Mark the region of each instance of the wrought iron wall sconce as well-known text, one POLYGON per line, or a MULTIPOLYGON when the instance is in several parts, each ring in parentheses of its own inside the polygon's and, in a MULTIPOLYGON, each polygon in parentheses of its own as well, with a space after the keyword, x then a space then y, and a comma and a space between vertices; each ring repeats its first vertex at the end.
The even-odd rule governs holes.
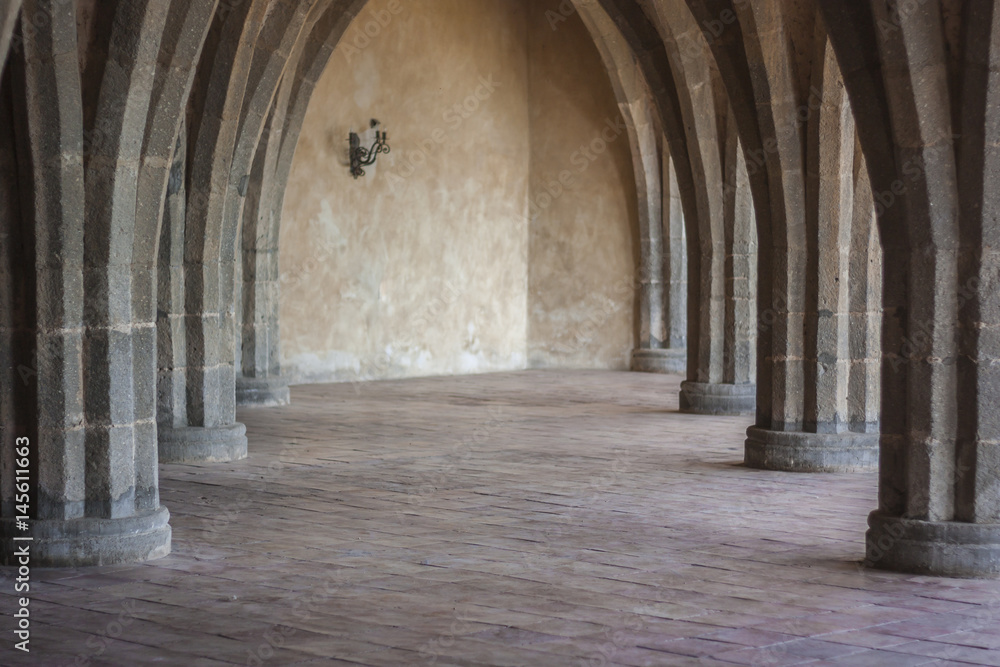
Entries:
POLYGON ((365 175, 364 167, 374 165, 378 155, 382 153, 389 153, 390 149, 387 143, 387 133, 378 131, 379 121, 371 119, 371 128, 375 129, 375 142, 369 149, 361 146, 359 134, 351 132, 349 136, 350 146, 350 166, 352 176, 356 179, 365 175))

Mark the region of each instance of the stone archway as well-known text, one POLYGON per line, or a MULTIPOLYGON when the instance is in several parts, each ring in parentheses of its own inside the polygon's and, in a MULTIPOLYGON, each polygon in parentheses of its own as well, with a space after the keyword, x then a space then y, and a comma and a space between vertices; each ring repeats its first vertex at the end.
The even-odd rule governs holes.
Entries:
MULTIPOLYGON (((237 381, 239 401, 244 405, 277 405, 287 401, 288 391, 278 358, 278 240, 285 189, 290 173, 292 159, 313 88, 347 26, 341 21, 339 30, 329 33, 321 52, 301 55, 294 80, 286 77, 270 113, 269 125, 261 141, 250 180, 251 186, 261 183, 259 199, 251 194, 243 222, 244 262, 241 378, 237 381), (308 80, 308 85, 300 86, 299 80, 308 80)), ((592 34, 609 72, 628 132, 637 186, 641 247, 641 268, 636 278, 640 326, 638 354, 661 371, 677 371, 683 364, 679 347, 684 345, 685 295, 667 294, 664 288, 683 289, 685 281, 677 276, 684 264, 686 250, 678 241, 680 220, 675 206, 673 219, 664 219, 664 196, 669 197, 669 173, 661 169, 665 148, 655 111, 649 108, 646 86, 634 63, 628 65, 628 47, 624 43, 611 47, 591 26, 592 34), (667 233, 673 225, 673 243, 667 233)), ((364 3, 352 5, 348 17, 359 15, 364 3)))
POLYGON ((857 118, 860 142, 867 160, 884 254, 882 345, 881 455, 879 507, 869 519, 867 564, 880 568, 942 575, 983 576, 1000 573, 1000 492, 997 449, 1000 427, 996 417, 1000 314, 998 306, 997 200, 988 175, 997 173, 997 154, 988 128, 996 127, 998 109, 991 96, 997 85, 996 55, 1000 45, 1000 12, 993 2, 935 3, 929 11, 916 12, 903 5, 855 2, 819 3, 854 107, 867 110, 857 118))
MULTIPOLYGON (((3 334, 21 362, 4 369, 3 392, 30 408, 2 426, 5 443, 24 430, 38 443, 38 521, 34 522, 36 564, 103 564, 152 558, 169 551, 168 513, 159 504, 156 477, 157 447, 176 460, 239 458, 245 451, 245 436, 235 418, 235 263, 243 196, 251 182, 259 138, 269 123, 268 150, 262 155, 260 212, 278 211, 298 132, 315 81, 340 36, 363 2, 321 1, 293 5, 271 0, 219 4, 213 0, 121 3, 106 11, 95 5, 79 35, 96 47, 79 72, 77 5, 56 0, 29 0, 21 10, 29 17, 40 11, 52 19, 36 31, 26 30, 11 64, 15 74, 4 93, 15 106, 15 118, 4 138, 4 169, 17 170, 19 184, 32 183, 32 211, 16 211, 13 190, 4 199, 5 221, 14 241, 5 247, 4 262, 18 276, 38 275, 37 282, 4 281, 4 299, 20 299, 3 334), (157 402, 157 303, 168 306, 161 318, 160 394, 157 402), (14 368, 27 367, 38 395, 21 391, 14 368), (183 210, 167 205, 170 230, 159 234, 167 193, 183 210), (13 128, 30 139, 24 159, 15 139, 13 128), (61 169, 50 169, 56 154, 69 156, 61 169), (188 103, 198 112, 182 123, 188 103), (9 248, 29 250, 20 260, 9 248), (157 297, 157 273, 165 282, 157 297), (186 410, 170 411, 183 399, 186 410)), ((13 536, 9 483, 4 483, 4 544, 13 536)), ((13 30, 7 13, 0 32, 4 39, 13 30)))
MULTIPOLYGON (((874 207, 883 251, 880 437, 880 507, 870 520, 868 562, 879 567, 936 574, 993 575, 1000 569, 1000 504, 996 402, 998 342, 996 203, 989 177, 998 171, 992 137, 1000 13, 990 0, 933 3, 930 11, 912 12, 892 3, 779 0, 686 0, 687 14, 668 1, 580 0, 579 7, 604 13, 625 40, 656 109, 671 160, 660 159, 661 217, 666 165, 673 163, 688 233, 692 321, 707 323, 688 338, 689 358, 706 361, 707 384, 726 383, 726 296, 727 262, 718 253, 731 253, 736 285, 737 227, 740 172, 732 129, 738 134, 755 215, 759 255, 756 423, 746 450, 791 451, 799 462, 812 448, 834 458, 857 446, 871 454, 875 380, 870 370, 878 256, 870 229, 874 207), (868 176, 853 149, 845 103, 833 87, 838 66, 851 101, 868 176), (691 27, 701 33, 699 56, 679 56, 676 40, 691 27), (847 273, 853 289, 820 292, 820 281, 847 273), (824 108, 810 112, 811 86, 822 81, 824 108), (863 332, 844 332, 843 308, 863 332), (816 207, 827 196, 841 205, 827 214, 816 207), (840 171, 836 184, 815 181, 832 168, 840 171), (811 136, 824 118, 839 131, 811 136), (735 169, 731 201, 720 184, 735 169), (853 248, 846 260, 832 249, 853 248)), ((7 3, 0 17, 0 51, 7 71, 0 89, 0 224, 3 228, 0 312, 3 472, 0 532, 8 559, 14 534, 12 442, 24 432, 34 444, 36 564, 97 564, 153 558, 169 550, 170 530, 157 485, 157 310, 156 262, 171 288, 166 304, 162 408, 192 391, 191 412, 169 414, 172 430, 208 433, 196 457, 224 439, 229 457, 240 456, 244 437, 235 419, 237 252, 241 221, 256 207, 257 230, 274 225, 311 88, 361 0, 314 0, 290 5, 279 0, 143 0, 115 3, 27 0, 7 3), (157 247, 167 192, 185 210, 170 210, 170 243, 157 247), (189 103, 184 160, 175 150, 189 103), (242 196, 259 184, 257 201, 245 208, 242 196), (171 166, 184 163, 184 177, 171 181, 171 166)), ((636 130, 648 231, 655 227, 653 149, 636 130)), ((275 234, 263 232, 264 243, 243 258, 252 270, 254 302, 267 303, 266 259, 275 234)), ((645 305, 654 343, 652 298, 645 305)))

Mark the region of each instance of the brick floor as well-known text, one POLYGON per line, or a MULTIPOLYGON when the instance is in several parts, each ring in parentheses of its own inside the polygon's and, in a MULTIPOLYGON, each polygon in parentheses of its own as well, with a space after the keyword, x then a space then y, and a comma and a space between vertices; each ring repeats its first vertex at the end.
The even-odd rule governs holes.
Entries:
POLYGON ((875 475, 800 475, 754 471, 740 466, 746 420, 677 414, 678 377, 583 371, 522 373, 294 388, 291 407, 240 412, 250 439, 251 458, 231 465, 161 465, 161 495, 172 516, 174 554, 153 563, 131 566, 33 572, 31 656, 11 650, 11 571, 3 571, 2 665, 526 665, 865 665, 1000 664, 1000 582, 915 577, 859 570, 866 515, 875 505, 875 475))

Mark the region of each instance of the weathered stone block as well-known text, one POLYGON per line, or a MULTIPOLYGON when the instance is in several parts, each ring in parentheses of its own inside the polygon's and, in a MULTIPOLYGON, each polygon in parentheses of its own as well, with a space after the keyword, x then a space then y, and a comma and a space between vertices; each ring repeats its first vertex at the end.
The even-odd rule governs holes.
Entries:
POLYGON ((638 372, 685 374, 687 365, 687 349, 669 349, 635 349, 632 353, 631 370, 638 372))
POLYGON ((798 431, 773 431, 754 426, 747 429, 748 438, 745 444, 745 463, 748 467, 791 472, 868 472, 877 470, 879 457, 879 435, 846 432, 831 434, 809 433, 798 431))
POLYGON ((756 405, 756 385, 752 384, 739 385, 731 384, 711 384, 686 381, 682 385, 680 397, 680 411, 699 414, 728 415, 751 415, 755 413, 756 405))
POLYGON ((246 429, 243 424, 238 423, 230 425, 210 428, 190 427, 159 430, 159 459, 161 463, 212 462, 227 462, 244 459, 247 455, 247 440, 245 435, 246 429))
POLYGON ((104 425, 125 425, 134 422, 134 401, 132 331, 101 329, 89 329, 84 340, 84 360, 86 388, 86 411, 88 423, 104 425))
POLYGON ((131 290, 132 282, 132 269, 130 264, 86 266, 83 271, 85 298, 84 306, 86 323, 90 326, 113 327, 125 326, 132 322, 131 290))
POLYGON ((870 516, 865 564, 870 567, 924 575, 954 577, 994 577, 1000 575, 1000 524, 978 524, 946 521, 932 522, 897 517, 874 511, 870 516))
MULTIPOLYGON (((32 522, 30 532, 34 539, 32 549, 32 565, 45 567, 68 567, 101 566, 144 561, 164 557, 170 553, 171 530, 168 523, 169 513, 166 508, 160 507, 153 512, 120 518, 80 518, 68 521, 48 520, 32 522)), ((0 522, 0 565, 15 565, 13 537, 20 535, 12 518, 2 518, 0 522)))
POLYGON ((134 463, 135 443, 134 425, 123 426, 96 426, 87 428, 86 441, 86 514, 91 517, 118 518, 134 515, 135 471, 134 463))

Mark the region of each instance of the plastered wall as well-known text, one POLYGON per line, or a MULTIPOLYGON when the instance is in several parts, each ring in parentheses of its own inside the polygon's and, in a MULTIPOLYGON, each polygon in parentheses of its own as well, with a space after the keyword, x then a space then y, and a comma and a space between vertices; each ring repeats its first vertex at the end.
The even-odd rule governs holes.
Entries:
POLYGON ((539 215, 536 189, 544 175, 568 159, 582 142, 592 140, 617 110, 607 76, 582 24, 575 15, 552 21, 560 3, 513 0, 372 0, 347 32, 317 86, 303 128, 285 200, 280 238, 282 365, 294 382, 338 381, 497 371, 539 366, 624 367, 632 341, 632 293, 615 289, 633 263, 634 189, 620 167, 630 169, 627 137, 614 141, 567 192, 539 215), (373 116, 382 122, 392 148, 364 178, 353 180, 347 166, 347 132, 365 129, 373 116), (537 145, 541 133, 552 135, 537 145))
POLYGON ((529 17, 529 96, 532 142, 530 183, 528 356, 531 367, 627 368, 636 336, 634 278, 638 253, 636 193, 628 136, 603 63, 589 34, 578 17, 559 10, 569 3, 531 2, 529 17))

